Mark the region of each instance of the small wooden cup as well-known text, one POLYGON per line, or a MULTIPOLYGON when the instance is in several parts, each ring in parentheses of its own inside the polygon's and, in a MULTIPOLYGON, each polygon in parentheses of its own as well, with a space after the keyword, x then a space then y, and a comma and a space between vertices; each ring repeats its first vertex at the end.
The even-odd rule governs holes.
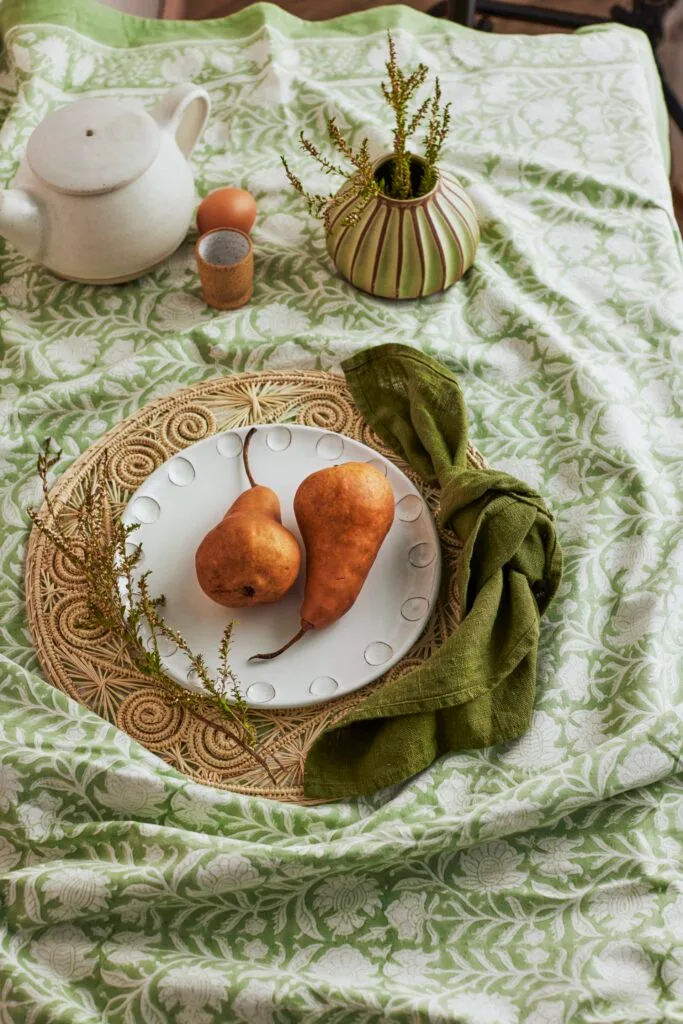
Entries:
POLYGON ((253 247, 250 237, 242 230, 231 228, 215 228, 202 235, 195 244, 195 255, 199 273, 204 301, 213 308, 222 309, 235 309, 245 304, 251 298, 253 290, 253 247))

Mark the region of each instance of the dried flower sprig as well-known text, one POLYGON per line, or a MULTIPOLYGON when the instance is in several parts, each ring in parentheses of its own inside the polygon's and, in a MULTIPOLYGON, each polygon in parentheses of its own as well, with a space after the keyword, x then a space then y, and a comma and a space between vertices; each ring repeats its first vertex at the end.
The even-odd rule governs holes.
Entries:
POLYGON ((350 170, 332 162, 322 155, 316 146, 300 131, 300 142, 303 149, 318 162, 326 174, 336 174, 348 179, 350 185, 343 193, 319 194, 307 192, 299 179, 291 170, 284 156, 280 156, 288 178, 293 187, 305 197, 311 214, 324 220, 326 228, 330 228, 332 214, 338 206, 355 200, 351 211, 345 215, 342 221, 345 225, 357 222, 362 211, 374 196, 380 193, 380 186, 374 176, 373 163, 369 154, 369 141, 365 137, 357 153, 344 139, 334 117, 327 120, 328 135, 336 149, 352 163, 350 170))
POLYGON ((181 704, 213 728, 221 730, 267 772, 272 781, 276 781, 267 762, 256 749, 257 737, 236 677, 230 666, 230 648, 234 623, 230 622, 225 629, 219 650, 219 671, 214 679, 203 656, 194 654, 181 634, 166 623, 159 610, 164 604, 164 596, 152 596, 149 589, 149 572, 137 573, 142 556, 142 547, 130 540, 139 524, 124 524, 119 517, 111 515, 106 497, 108 469, 106 452, 99 460, 75 516, 68 525, 57 513, 49 491, 49 474, 61 457, 61 451, 54 449, 48 438, 36 461, 46 511, 29 508, 28 514, 34 524, 82 575, 87 609, 82 625, 87 628, 103 628, 122 639, 137 670, 165 690, 171 704, 181 704), (165 674, 159 648, 159 638, 166 638, 185 654, 205 693, 186 691, 165 674), (208 715, 220 711, 220 720, 208 715))
POLYGON ((387 162, 388 175, 376 173, 370 156, 368 139, 364 138, 357 151, 344 138, 334 116, 327 120, 328 136, 334 147, 348 162, 348 167, 327 158, 301 130, 299 137, 301 146, 321 167, 326 174, 333 174, 346 178, 349 184, 336 193, 325 194, 308 192, 283 155, 281 159, 290 183, 306 200, 309 212, 314 216, 323 220, 327 229, 331 228, 333 212, 342 204, 347 208, 340 222, 346 226, 357 223, 362 212, 375 195, 382 194, 401 200, 419 197, 430 191, 437 182, 437 166, 450 125, 450 102, 443 106, 440 82, 436 79, 434 92, 424 100, 411 115, 409 107, 414 97, 427 78, 429 68, 422 62, 408 75, 399 67, 395 43, 388 32, 389 55, 386 65, 388 80, 381 83, 382 94, 394 114, 393 153, 387 162), (424 142, 425 152, 424 159, 419 161, 408 151, 408 141, 428 117, 424 142), (417 163, 421 168, 421 173, 413 174, 417 163))
POLYGON ((411 194, 410 155, 406 149, 407 141, 417 128, 424 117, 429 101, 425 100, 408 123, 408 105, 416 92, 425 81, 428 71, 427 65, 420 63, 415 71, 406 76, 399 66, 394 41, 388 32, 389 57, 386 63, 389 84, 382 82, 381 87, 385 100, 394 112, 396 125, 393 131, 394 151, 391 169, 391 195, 397 199, 409 199, 411 194))
POLYGON ((436 183, 437 177, 436 165, 441 154, 450 125, 450 102, 441 108, 441 88, 438 76, 435 82, 435 89, 429 104, 429 119, 424 142, 425 156, 425 163, 422 182, 423 193, 430 191, 436 183))

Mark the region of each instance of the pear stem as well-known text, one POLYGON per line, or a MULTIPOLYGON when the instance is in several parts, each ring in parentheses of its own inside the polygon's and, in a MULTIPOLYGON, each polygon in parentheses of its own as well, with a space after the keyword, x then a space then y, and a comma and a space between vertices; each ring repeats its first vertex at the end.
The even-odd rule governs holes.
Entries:
POLYGON ((251 487, 257 486, 250 469, 248 457, 248 452, 251 440, 251 439, 256 432, 256 427, 251 427, 245 438, 243 446, 243 462, 245 471, 251 487))
POLYGON ((274 652, 257 654, 252 656, 247 660, 250 662, 256 661, 271 660, 283 653, 301 639, 308 630, 303 626, 293 638, 292 638, 280 648, 274 652))

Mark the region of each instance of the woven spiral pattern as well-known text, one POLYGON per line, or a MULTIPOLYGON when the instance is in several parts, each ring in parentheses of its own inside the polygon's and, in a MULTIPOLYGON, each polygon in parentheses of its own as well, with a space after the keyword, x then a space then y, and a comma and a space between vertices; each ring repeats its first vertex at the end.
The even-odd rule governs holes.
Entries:
MULTIPOLYGON (((167 693, 137 673, 122 642, 106 633, 87 630, 81 625, 84 609, 82 581, 75 569, 35 528, 29 540, 26 574, 26 593, 30 625, 44 673, 51 683, 114 724, 194 780, 245 793, 290 801, 303 801, 302 780, 306 754, 318 735, 335 723, 371 691, 426 659, 458 626, 460 611, 453 578, 460 547, 454 535, 442 530, 443 576, 440 599, 421 637, 398 665, 369 687, 326 704, 297 709, 250 712, 259 736, 259 746, 277 780, 275 785, 263 768, 208 720, 174 703, 167 693)), ((439 510, 439 491, 426 485, 394 453, 387 449, 361 417, 342 378, 319 372, 268 373, 246 374, 205 382, 154 402, 117 426, 87 451, 57 481, 50 494, 66 526, 73 520, 104 447, 110 455, 109 503, 113 514, 120 512, 131 494, 153 469, 176 452, 213 433, 254 422, 297 422, 343 433, 376 448, 402 468, 418 486, 433 514, 439 510)), ((471 465, 481 467, 484 460, 470 448, 471 465)))
POLYGON ((169 742, 177 742, 184 738, 188 723, 188 715, 185 709, 178 705, 172 705, 161 689, 149 687, 142 687, 135 692, 124 698, 119 706, 116 718, 118 726, 152 750, 163 751, 169 742))

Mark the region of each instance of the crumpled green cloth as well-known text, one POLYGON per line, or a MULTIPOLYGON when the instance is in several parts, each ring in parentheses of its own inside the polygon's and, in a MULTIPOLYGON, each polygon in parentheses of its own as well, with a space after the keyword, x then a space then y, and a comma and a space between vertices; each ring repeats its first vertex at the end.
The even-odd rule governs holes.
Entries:
POLYGON ((441 485, 441 523, 454 531, 463 544, 457 580, 462 612, 461 626, 445 644, 422 665, 376 691, 339 726, 323 735, 309 753, 305 770, 306 795, 330 798, 366 794, 410 777, 444 753, 488 746, 518 737, 529 727, 534 701, 540 619, 558 588, 562 571, 562 556, 552 517, 542 498, 522 481, 494 469, 478 470, 468 466, 466 405, 456 377, 436 361, 407 346, 390 344, 361 352, 342 365, 358 408, 384 441, 427 481, 441 485))

